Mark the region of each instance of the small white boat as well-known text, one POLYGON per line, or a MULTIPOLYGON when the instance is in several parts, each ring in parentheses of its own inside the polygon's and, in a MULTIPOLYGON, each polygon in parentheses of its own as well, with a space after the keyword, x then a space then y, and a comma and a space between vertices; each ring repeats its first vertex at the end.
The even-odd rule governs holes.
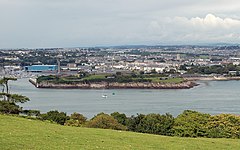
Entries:
POLYGON ((102 95, 102 98, 107 98, 107 95, 102 95))

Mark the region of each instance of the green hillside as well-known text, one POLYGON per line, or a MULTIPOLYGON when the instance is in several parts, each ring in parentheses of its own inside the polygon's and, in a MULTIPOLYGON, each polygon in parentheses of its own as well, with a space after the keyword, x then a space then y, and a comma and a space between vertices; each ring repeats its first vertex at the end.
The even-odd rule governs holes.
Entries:
POLYGON ((196 150, 202 149, 205 150, 211 150, 215 149, 220 150, 220 149, 225 150, 235 150, 233 149, 239 150, 240 146, 240 140, 234 139, 221 139, 193 138, 165 137, 166 136, 153 135, 129 132, 117 131, 111 130, 95 129, 75 127, 62 126, 55 124, 22 118, 3 115, 0 115, 0 149, 4 150, 7 149, 13 150, 26 149, 74 149, 78 150, 83 149, 110 149, 108 150, 117 149, 134 149, 138 150, 157 149, 165 150, 163 149, 196 150))

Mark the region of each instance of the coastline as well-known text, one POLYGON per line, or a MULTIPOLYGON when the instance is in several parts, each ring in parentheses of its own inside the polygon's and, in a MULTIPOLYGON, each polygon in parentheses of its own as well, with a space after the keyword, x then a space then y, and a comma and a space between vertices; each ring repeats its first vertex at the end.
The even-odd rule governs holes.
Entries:
POLYGON ((185 81, 180 83, 162 83, 142 82, 144 83, 138 82, 120 83, 114 82, 108 83, 109 82, 104 82, 84 83, 64 84, 57 84, 49 82, 45 82, 37 83, 36 79, 32 78, 29 79, 29 82, 33 84, 36 88, 40 88, 59 89, 189 89, 199 85, 196 81, 223 81, 236 80, 240 80, 240 77, 218 77, 213 76, 209 77, 192 77, 184 78, 185 81))
POLYGON ((236 80, 240 80, 240 77, 231 77, 217 76, 210 76, 206 77, 202 76, 204 77, 190 77, 184 78, 184 80, 189 81, 225 81, 236 80))
POLYGON ((200 84, 190 81, 186 81, 181 83, 175 83, 177 84, 171 83, 153 83, 149 82, 143 83, 137 82, 123 83, 111 82, 113 83, 104 82, 86 83, 67 84, 56 84, 48 82, 37 83, 35 79, 29 79, 29 83, 30 82, 37 88, 41 88, 60 89, 189 89, 194 87, 200 84))

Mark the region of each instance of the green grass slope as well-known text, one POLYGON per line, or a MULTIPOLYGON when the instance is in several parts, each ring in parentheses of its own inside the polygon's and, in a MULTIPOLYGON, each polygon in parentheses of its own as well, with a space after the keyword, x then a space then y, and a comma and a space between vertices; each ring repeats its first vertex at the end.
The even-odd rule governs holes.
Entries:
POLYGON ((240 146, 240 140, 236 139, 222 139, 190 138, 168 137, 162 136, 128 132, 109 130, 98 129, 82 128, 62 126, 55 124, 22 118, 3 115, 0 115, 0 149, 3 150, 7 149, 11 150, 28 149, 73 149, 79 150, 84 149, 108 149, 110 150, 115 149, 128 150, 132 149, 141 150, 155 149, 168 150, 201 150, 199 149, 208 150, 235 150, 233 149, 239 150, 240 146))

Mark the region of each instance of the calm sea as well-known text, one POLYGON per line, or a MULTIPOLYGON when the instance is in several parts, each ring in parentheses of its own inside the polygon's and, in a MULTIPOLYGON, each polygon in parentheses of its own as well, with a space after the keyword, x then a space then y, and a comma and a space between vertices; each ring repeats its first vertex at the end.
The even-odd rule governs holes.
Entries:
POLYGON ((57 110, 65 112, 69 114, 76 112, 82 113, 89 118, 101 112, 110 113, 117 111, 127 114, 128 116, 137 114, 138 113, 145 113, 143 114, 152 113, 170 113, 175 116, 188 109, 213 114, 225 113, 240 114, 240 81, 215 81, 199 82, 201 85, 191 89, 168 90, 136 89, 125 89, 103 90, 93 90, 71 89, 38 89, 28 82, 28 79, 17 79, 19 80, 10 83, 12 93, 18 93, 29 97, 31 101, 20 105, 25 109, 37 109, 42 112, 46 112, 52 110, 57 110), (102 95, 107 95, 107 98, 103 98, 102 95))

